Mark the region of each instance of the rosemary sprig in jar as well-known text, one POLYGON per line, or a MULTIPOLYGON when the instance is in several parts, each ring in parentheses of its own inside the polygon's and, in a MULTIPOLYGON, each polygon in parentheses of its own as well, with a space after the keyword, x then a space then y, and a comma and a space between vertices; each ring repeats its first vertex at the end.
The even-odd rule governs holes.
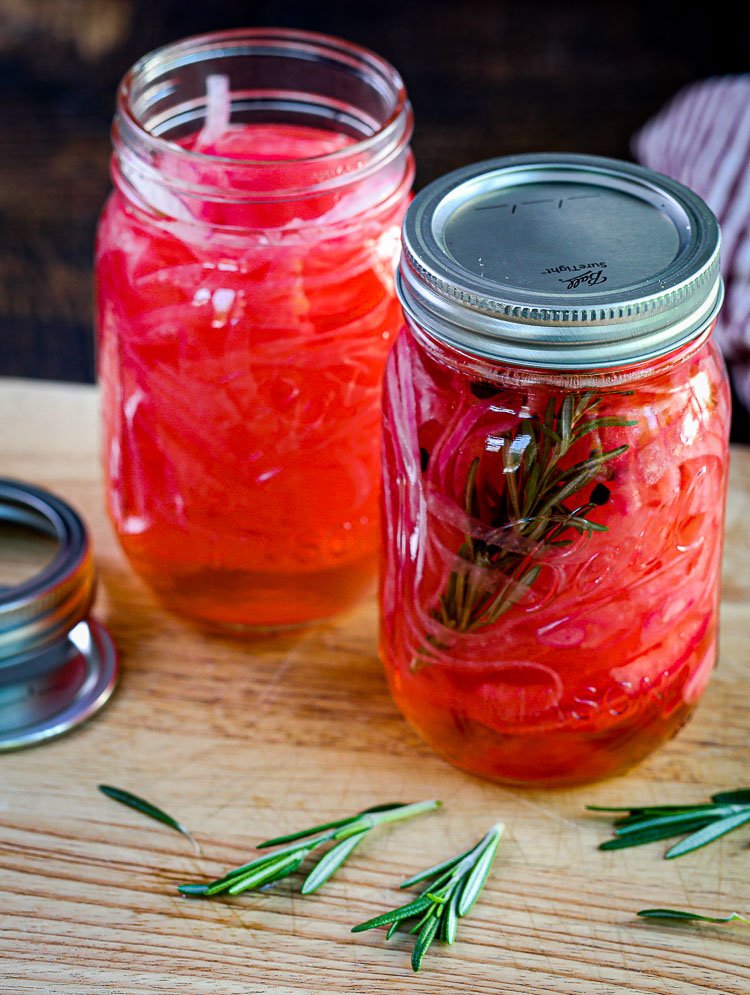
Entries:
MULTIPOLYGON (((569 545, 564 535, 570 528, 583 535, 606 532, 608 527, 589 518, 591 512, 608 501, 611 493, 604 483, 596 483, 587 500, 576 503, 576 496, 605 472, 609 464, 628 449, 627 444, 607 449, 593 448, 585 459, 567 467, 560 465, 572 447, 590 434, 615 427, 632 427, 638 421, 596 414, 606 397, 589 391, 576 398, 569 394, 558 403, 551 396, 544 414, 522 418, 517 429, 500 436, 504 476, 489 526, 497 533, 498 542, 475 538, 468 530, 457 554, 459 561, 433 611, 433 617, 454 632, 471 632, 493 624, 535 583, 541 568, 538 562, 547 548, 569 545), (481 577, 502 576, 499 588, 476 578, 476 567, 482 568, 481 577)), ((464 495, 464 509, 469 519, 479 517, 477 485, 480 457, 476 457, 469 468, 464 495)))

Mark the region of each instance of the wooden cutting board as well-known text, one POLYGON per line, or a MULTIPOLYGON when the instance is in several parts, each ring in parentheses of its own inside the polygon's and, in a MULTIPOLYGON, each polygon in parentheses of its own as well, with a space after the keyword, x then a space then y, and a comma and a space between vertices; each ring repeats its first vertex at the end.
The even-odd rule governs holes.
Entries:
POLYGON ((675 741, 625 777, 572 791, 523 791, 486 783, 451 768, 430 752, 403 721, 389 698, 376 654, 376 610, 372 601, 330 624, 274 639, 243 642, 207 635, 163 611, 126 566, 105 517, 97 458, 97 395, 93 388, 0 380, 0 472, 50 487, 78 507, 91 527, 101 584, 96 610, 119 645, 123 669, 120 687, 109 707, 85 727, 51 744, 0 757, 0 993, 24 993, 189 993, 193 995, 253 995, 257 993, 507 993, 511 995, 701 995, 750 993, 750 928, 649 923, 634 917, 636 909, 658 906, 750 913, 750 827, 678 861, 662 861, 663 843, 612 854, 597 851, 606 825, 584 811, 584 805, 702 801, 713 791, 747 784, 750 717, 750 454, 735 449, 730 494, 720 667, 695 718, 675 741), (386 800, 444 799, 443 811, 375 833, 321 892, 305 899, 284 883, 273 892, 211 902, 182 899, 174 889, 181 881, 207 879, 251 858, 255 841, 386 800), (509 827, 484 895, 460 929, 456 946, 432 948, 419 975, 411 974, 406 938, 385 942, 384 930, 353 936, 350 927, 399 901, 395 885, 407 875, 466 847, 499 818, 509 827), (193 829, 206 855, 199 859, 181 836, 99 795, 98 782, 120 785, 156 802, 193 829))

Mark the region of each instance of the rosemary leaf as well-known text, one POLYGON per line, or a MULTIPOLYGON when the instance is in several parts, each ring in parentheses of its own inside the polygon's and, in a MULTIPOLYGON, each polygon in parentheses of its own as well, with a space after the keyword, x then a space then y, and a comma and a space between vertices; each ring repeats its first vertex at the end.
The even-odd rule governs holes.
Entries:
POLYGON ((572 437, 573 401, 572 395, 567 395, 562 402, 558 421, 561 440, 561 454, 565 454, 571 445, 572 437))
MULTIPOLYGON (((479 459, 477 456, 472 462, 467 478, 465 490, 465 510, 468 517, 470 518, 474 517, 475 509, 475 486, 476 478, 479 467, 479 459)), ((469 559, 473 559, 474 555, 474 545, 472 536, 467 533, 466 538, 466 549, 469 559)))
POLYGON ((698 821, 713 820, 725 814, 729 815, 734 813, 723 811, 713 806, 707 806, 700 809, 692 809, 685 812, 641 818, 627 823, 620 822, 614 831, 617 836, 623 836, 665 826, 675 827, 674 834, 681 832, 683 824, 688 824, 686 828, 690 829, 690 823, 698 821))
MULTIPOLYGON (((347 817, 318 825, 289 834, 266 840, 258 844, 258 850, 286 843, 290 843, 328 830, 335 829, 347 825, 352 821, 352 817, 347 817)), ((403 803, 387 803, 358 812, 358 817, 368 814, 386 811, 403 807, 403 803)))
MULTIPOLYGON (((536 422, 537 427, 543 436, 553 447, 558 448, 561 443, 561 438, 553 426, 555 419, 555 405, 554 398, 550 397, 544 419, 536 422)), ((543 449, 543 455, 545 459, 549 451, 549 446, 547 449, 543 449)))
POLYGON ((625 813, 636 813, 646 810, 637 808, 623 807, 602 806, 594 805, 586 805, 585 808, 588 811, 607 813, 612 813, 616 812, 625 813))
POLYGON ((286 843, 291 843, 308 837, 317 833, 338 828, 348 823, 350 819, 342 819, 318 825, 286 835, 272 838, 257 844, 257 849, 263 849, 280 845, 286 843))
POLYGON ((542 566, 532 566, 516 581, 512 578, 507 582, 493 602, 488 606, 484 613, 488 623, 497 621, 502 615, 516 604, 537 579, 542 566))
POLYGON ((208 891, 208 885, 202 884, 183 884, 178 886, 178 891, 182 894, 187 896, 204 897, 208 891))
POLYGON ((280 851, 274 854, 270 854, 230 872, 222 878, 209 883, 205 896, 209 897, 226 892, 232 893, 231 888, 239 882, 256 879, 261 883, 266 884, 283 869, 284 873, 279 876, 291 874, 294 870, 286 870, 296 859, 300 864, 309 851, 309 848, 299 848, 293 852, 280 851))
POLYGON ((666 859, 673 859, 703 847, 724 835, 745 824, 750 822, 750 809, 724 818, 692 833, 669 849, 664 855, 666 859))
POLYGON ((471 848, 460 855, 451 858, 425 870, 417 873, 400 884, 400 888, 404 889, 409 887, 424 880, 436 878, 452 868, 456 865, 471 852, 475 848, 471 848))
POLYGON ((390 806, 386 809, 372 810, 366 810, 348 821, 348 825, 343 826, 334 832, 332 839, 342 839, 358 833, 362 830, 368 830, 375 827, 398 821, 429 812, 441 807, 442 802, 434 799, 423 802, 390 806))
POLYGON ((502 452, 503 456, 504 472, 506 475, 505 483, 506 489, 510 499, 510 505, 512 516, 516 519, 520 519, 522 515, 517 482, 516 473, 520 465, 524 453, 514 452, 514 444, 512 443, 503 448, 502 452))
POLYGON ((520 426, 520 433, 525 440, 524 448, 525 462, 532 466, 536 464, 537 456, 537 442, 533 428, 533 421, 530 419, 522 419, 520 426))
POLYGON ((103 794, 112 799, 176 830, 190 841, 197 853, 201 854, 201 847, 190 831, 183 825, 171 816, 155 805, 123 789, 104 784, 100 784, 98 788, 103 794))
POLYGON ((637 424, 637 419, 633 420, 623 419, 615 417, 599 417, 591 420, 573 434, 574 441, 578 441, 590 432, 612 427, 631 427, 637 424))
POLYGON ((307 877, 301 888, 301 893, 305 895, 313 893, 327 881, 365 837, 367 831, 363 829, 360 833, 348 837, 338 843, 322 857, 307 877))
POLYGON ((297 857, 296 862, 288 867, 283 867, 277 871, 274 875, 266 879, 260 887, 259 885, 259 890, 265 891, 275 882, 296 872, 304 861, 309 851, 305 851, 297 857))
POLYGON ((272 853, 266 853, 245 864, 231 870, 219 880, 223 881, 233 879, 282 856, 291 853, 309 852, 317 846, 328 841, 332 838, 330 833, 311 838, 305 838, 303 842, 298 842, 276 850, 272 853))
POLYGON ((445 923, 442 938, 447 943, 451 945, 454 943, 457 930, 459 893, 457 889, 452 893, 446 912, 443 917, 445 923))
POLYGON ((706 807, 705 803, 691 805, 671 805, 648 807, 619 807, 588 805, 584 808, 588 811, 607 813, 628 813, 633 817, 644 815, 652 815, 667 814, 671 812, 684 812, 689 810, 702 809, 706 807))
POLYGON ((377 916, 353 927, 351 931, 356 933, 379 927, 394 922, 400 921, 422 913, 433 904, 432 899, 422 896, 413 901, 390 911, 377 916))
POLYGON ((543 516, 548 512, 587 485, 596 475, 606 462, 621 455, 627 450, 628 446, 620 446, 613 450, 595 455, 570 470, 561 473, 554 482, 564 485, 558 490, 554 491, 552 495, 536 514, 543 516))
POLYGON ((458 917, 465 917, 476 902, 485 884, 494 860, 499 843, 505 827, 502 823, 498 823, 487 833, 486 842, 476 863, 468 876, 462 889, 457 909, 458 917))
POLYGON ((746 788, 723 792, 712 795, 711 800, 718 804, 746 804, 750 805, 750 788, 746 788))
POLYGON ((750 919, 733 911, 725 916, 710 916, 681 910, 667 909, 645 909, 637 912, 636 915, 643 918, 706 922, 717 924, 723 924, 737 921, 750 925, 750 919))
POLYGON ((439 926, 440 922, 439 918, 432 916, 427 920, 422 929, 412 952, 411 961, 412 968, 416 972, 420 971, 421 964, 425 953, 433 941, 439 926))
POLYGON ((608 526, 594 522, 579 515, 571 514, 567 516, 550 516, 550 522, 558 521, 563 526, 574 528, 580 533, 608 532, 608 526))
POLYGON ((615 837, 600 844, 599 849, 604 851, 624 849, 666 839, 683 833, 701 828, 709 824, 705 818, 689 824, 681 824, 675 827, 669 824, 665 824, 640 833, 632 833, 615 837))
POLYGON ((538 459, 534 458, 531 462, 531 468, 526 479, 524 490, 522 513, 524 519, 528 519, 534 505, 535 498, 538 492, 540 475, 540 464, 538 459))
POLYGON ((268 882, 272 879, 278 880, 281 876, 286 876, 294 872, 301 865, 303 857, 295 854, 289 854, 280 859, 271 861, 266 865, 247 875, 235 878, 228 889, 228 894, 235 895, 257 887, 268 882))

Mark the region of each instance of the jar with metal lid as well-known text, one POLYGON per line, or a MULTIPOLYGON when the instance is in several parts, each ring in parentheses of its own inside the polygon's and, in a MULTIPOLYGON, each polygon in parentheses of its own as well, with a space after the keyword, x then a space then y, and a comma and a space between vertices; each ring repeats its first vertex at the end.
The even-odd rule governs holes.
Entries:
POLYGON ((329 616, 373 589, 377 570, 380 393, 386 354, 403 320, 394 285, 401 222, 409 199, 414 167, 409 144, 413 117, 402 79, 393 67, 374 53, 342 40, 303 31, 244 28, 187 39, 148 54, 131 69, 120 86, 113 136, 113 193, 102 212, 97 238, 97 315, 108 508, 120 541, 134 567, 172 609, 212 625, 243 628, 301 624, 329 616))
POLYGON ((388 361, 384 394, 383 531, 381 653, 393 697, 411 724, 443 756, 465 769, 503 782, 543 785, 573 783, 609 776, 637 762, 681 728, 703 692, 716 661, 719 587, 727 478, 730 399, 724 363, 710 335, 722 299, 718 224, 706 205, 686 187, 647 169, 595 156, 532 155, 493 160, 461 169, 431 184, 417 196, 406 214, 398 287, 407 320, 388 361))

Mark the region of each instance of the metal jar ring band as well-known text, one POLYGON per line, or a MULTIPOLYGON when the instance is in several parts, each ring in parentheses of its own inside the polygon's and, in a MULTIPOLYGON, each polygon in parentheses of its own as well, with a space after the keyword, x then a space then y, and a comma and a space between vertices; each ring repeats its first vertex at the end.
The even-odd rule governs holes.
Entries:
POLYGON ((117 656, 110 637, 101 624, 88 617, 95 593, 95 572, 87 530, 80 516, 64 501, 39 487, 0 477, 0 521, 20 525, 56 539, 57 549, 50 563, 31 578, 13 587, 0 587, 0 750, 14 749, 57 736, 89 717, 109 699, 117 679, 117 656))
POLYGON ((43 649, 60 640, 87 616, 93 600, 95 587, 94 567, 85 526, 75 511, 55 496, 35 487, 0 478, 0 520, 24 525, 57 539, 58 548, 53 560, 41 571, 25 582, 9 590, 0 590, 0 670, 12 663, 15 657, 43 649))

